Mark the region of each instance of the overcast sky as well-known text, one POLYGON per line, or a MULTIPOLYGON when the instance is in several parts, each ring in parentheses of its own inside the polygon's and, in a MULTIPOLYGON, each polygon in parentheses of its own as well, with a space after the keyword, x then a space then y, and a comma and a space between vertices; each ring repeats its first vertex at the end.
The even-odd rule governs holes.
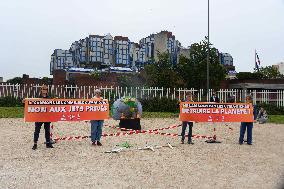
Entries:
MULTIPOLYGON (((49 70, 50 56, 55 48, 68 49, 73 41, 83 38, 90 34, 96 34, 101 35, 109 33, 113 36, 118 35, 128 36, 130 40, 136 42, 152 33, 156 33, 162 30, 171 30, 178 40, 186 47, 192 43, 201 41, 207 34, 207 0, 119 0, 106 0, 102 1, 96 0, 11 0, 7 1, 1 0, 0 7, 0 45, 0 75, 6 80, 25 73, 33 77, 49 76, 49 70)), ((233 57, 237 71, 252 71, 254 64, 254 50, 256 49, 260 57, 262 66, 275 64, 284 60, 284 0, 211 0, 210 14, 211 18, 210 22, 211 26, 210 37, 212 44, 222 52, 229 52, 233 57)))

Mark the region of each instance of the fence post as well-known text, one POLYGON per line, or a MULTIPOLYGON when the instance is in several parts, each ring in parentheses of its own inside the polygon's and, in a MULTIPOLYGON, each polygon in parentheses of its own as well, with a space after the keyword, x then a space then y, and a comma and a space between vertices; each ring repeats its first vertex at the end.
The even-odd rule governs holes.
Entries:
POLYGON ((282 93, 281 98, 281 102, 282 102, 281 106, 284 107, 284 90, 282 90, 281 93, 282 93))

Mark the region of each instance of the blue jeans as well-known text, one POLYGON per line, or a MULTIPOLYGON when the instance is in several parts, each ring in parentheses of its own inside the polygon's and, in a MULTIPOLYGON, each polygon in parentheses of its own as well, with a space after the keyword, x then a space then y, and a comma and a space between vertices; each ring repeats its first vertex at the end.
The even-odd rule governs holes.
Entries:
POLYGON ((247 128, 247 142, 248 144, 252 144, 252 135, 253 123, 251 122, 242 122, 240 128, 240 135, 239 142, 241 145, 244 141, 244 139, 243 141, 246 130, 247 128))
POLYGON ((104 121, 105 120, 91 120, 91 140, 92 142, 99 141, 100 141, 100 140, 102 133, 102 129, 104 121))

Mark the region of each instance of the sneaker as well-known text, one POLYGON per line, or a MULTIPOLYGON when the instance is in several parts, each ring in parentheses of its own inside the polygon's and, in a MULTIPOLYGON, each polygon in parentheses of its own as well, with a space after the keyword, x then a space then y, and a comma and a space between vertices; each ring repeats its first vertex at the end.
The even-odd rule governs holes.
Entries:
POLYGON ((101 146, 103 145, 99 142, 101 141, 97 141, 97 145, 100 146, 101 146))
POLYGON ((37 144, 34 144, 32 148, 32 150, 36 150, 37 148, 37 144))
POLYGON ((194 143, 190 141, 188 141, 188 145, 189 144, 193 145, 194 143))
POLYGON ((92 142, 92 146, 96 146, 97 145, 96 142, 92 142))
POLYGON ((243 143, 241 142, 239 142, 239 145, 243 145, 243 143))
POLYGON ((52 144, 51 143, 47 143, 46 146, 46 148, 54 148, 52 144))
POLYGON ((181 140, 181 144, 184 144, 184 140, 181 140))

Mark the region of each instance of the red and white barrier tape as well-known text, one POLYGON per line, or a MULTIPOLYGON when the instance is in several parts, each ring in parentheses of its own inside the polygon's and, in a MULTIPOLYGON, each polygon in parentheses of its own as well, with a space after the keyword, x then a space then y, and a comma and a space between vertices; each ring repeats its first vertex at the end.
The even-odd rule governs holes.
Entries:
MULTIPOLYGON (((179 134, 171 133, 162 133, 157 131, 160 131, 167 130, 180 127, 182 125, 180 124, 178 125, 174 125, 164 128, 155 129, 143 130, 137 130, 121 128, 117 128, 116 126, 112 126, 106 125, 105 126, 118 129, 121 130, 125 130, 125 132, 120 132, 109 134, 102 134, 102 137, 109 137, 120 136, 124 136, 136 134, 147 134, 145 133, 152 134, 166 136, 176 137, 180 136, 179 134)), ((68 136, 63 137, 58 137, 54 139, 55 141, 66 140, 70 141, 71 140, 76 140, 90 138, 90 136, 68 136)), ((210 139, 214 138, 214 137, 203 135, 192 135, 193 138, 202 139, 210 139)), ((53 126, 52 124, 52 128, 53 130, 53 126)), ((52 132, 51 135, 52 137, 52 132)), ((187 134, 186 137, 188 136, 187 134)))
MULTIPOLYGON (((143 130, 137 130, 122 128, 118 128, 115 126, 104 125, 113 128, 120 129, 118 130, 131 131, 129 132, 119 132, 111 134, 103 134, 102 137, 107 137, 118 136, 122 136, 135 134, 146 133, 151 133, 155 132, 159 130, 166 130, 176 128, 181 126, 181 124, 179 125, 175 125, 164 128, 155 129, 143 130)), ((55 139, 54 140, 56 141, 61 140, 65 140, 80 139, 89 138, 89 136, 78 136, 74 137, 71 136, 67 137, 58 137, 55 139)), ((52 137, 52 132, 51 135, 52 137)), ((52 127, 53 129, 53 126, 52 127)))
MULTIPOLYGON (((165 136, 177 137, 181 135, 173 133, 162 133, 155 131, 156 132, 150 131, 149 132, 143 131, 135 131, 130 132, 121 132, 110 134, 103 134, 102 137, 106 137, 123 136, 137 134, 147 134, 145 133, 151 134, 165 136)), ((72 136, 68 137, 56 138, 55 141, 64 140, 76 140, 90 138, 90 136, 79 136, 73 137, 72 136)), ((212 139, 212 137, 211 136, 201 135, 192 135, 193 138, 202 139, 212 139)), ((188 135, 184 136, 187 137, 188 135)))
MULTIPOLYGON (((180 124, 176 124, 165 128, 152 129, 144 130, 141 131, 153 132, 156 131, 167 130, 180 127, 181 126, 183 125, 180 124)), ((114 128, 115 129, 125 131, 139 131, 137 130, 124 128, 120 128, 116 126, 114 126, 104 125, 104 127, 114 128)))

